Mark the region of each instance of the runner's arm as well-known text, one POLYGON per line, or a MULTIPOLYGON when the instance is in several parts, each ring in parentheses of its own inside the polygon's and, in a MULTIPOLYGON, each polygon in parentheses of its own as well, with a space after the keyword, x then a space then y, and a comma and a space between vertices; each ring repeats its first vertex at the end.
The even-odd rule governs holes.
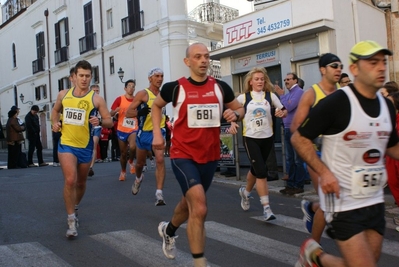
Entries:
POLYGON ((53 132, 57 132, 60 130, 61 126, 60 120, 60 116, 62 109, 62 100, 67 92, 69 90, 63 90, 58 93, 57 98, 52 110, 51 114, 52 130, 53 132))
POLYGON ((160 126, 162 117, 162 108, 168 103, 163 100, 163 99, 159 93, 158 95, 154 101, 152 107, 151 111, 151 115, 153 127, 153 142, 152 144, 154 149, 156 149, 160 150, 164 149, 165 143, 164 139, 162 136, 161 130, 160 126))
POLYGON ((137 117, 137 109, 142 102, 146 103, 147 101, 146 96, 148 99, 148 96, 146 90, 142 90, 138 92, 134 98, 134 99, 128 108, 126 112, 126 118, 130 118, 137 117))
POLYGON ((296 131, 299 126, 300 126, 307 116, 313 104, 315 96, 313 89, 309 89, 305 92, 304 92, 298 104, 297 109, 292 120, 290 129, 292 133, 296 131))
POLYGON ((111 116, 106 105, 106 103, 104 99, 100 96, 96 94, 94 100, 98 110, 101 116, 101 120, 95 117, 93 119, 93 117, 89 119, 90 123, 91 123, 95 126, 96 126, 100 125, 100 121, 101 121, 101 126, 107 128, 112 128, 113 126, 113 121, 111 116))

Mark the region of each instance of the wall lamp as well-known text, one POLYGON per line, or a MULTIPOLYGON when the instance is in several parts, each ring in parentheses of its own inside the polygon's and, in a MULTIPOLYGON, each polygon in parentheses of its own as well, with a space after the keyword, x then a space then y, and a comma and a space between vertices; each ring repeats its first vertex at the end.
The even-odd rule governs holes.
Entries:
POLYGON ((33 105, 33 102, 32 101, 28 101, 24 102, 24 95, 21 93, 19 97, 22 103, 25 104, 33 105))
POLYGON ((121 67, 120 69, 119 67, 119 71, 117 72, 120 79, 122 83, 126 83, 123 81, 124 76, 124 72, 121 67))

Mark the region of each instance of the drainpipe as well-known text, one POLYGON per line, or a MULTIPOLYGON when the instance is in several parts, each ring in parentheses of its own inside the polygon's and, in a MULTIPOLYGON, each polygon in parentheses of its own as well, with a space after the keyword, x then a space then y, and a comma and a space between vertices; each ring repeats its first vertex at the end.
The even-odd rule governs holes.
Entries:
POLYGON ((99 1, 100 17, 100 22, 101 48, 101 54, 102 70, 103 86, 104 96, 104 100, 107 101, 107 97, 106 92, 107 92, 106 88, 105 71, 105 67, 104 48, 104 42, 103 21, 102 4, 102 0, 99 1))
POLYGON ((358 43, 360 40, 359 34, 358 19, 357 2, 359 0, 352 0, 352 16, 353 20, 354 30, 355 43, 358 43))
MULTIPOLYGON (((44 12, 44 14, 46 18, 46 26, 47 44, 47 49, 48 69, 49 87, 49 93, 50 105, 52 102, 52 87, 51 78, 50 61, 50 54, 49 37, 49 33, 48 18, 49 12, 47 8, 44 12)), ((50 107, 51 109, 51 104, 50 107)))

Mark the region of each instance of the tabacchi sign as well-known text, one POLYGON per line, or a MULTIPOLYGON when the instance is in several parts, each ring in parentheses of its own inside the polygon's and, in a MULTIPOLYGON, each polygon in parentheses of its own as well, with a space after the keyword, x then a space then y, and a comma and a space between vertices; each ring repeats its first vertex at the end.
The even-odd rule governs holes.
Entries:
POLYGON ((223 28, 224 34, 224 42, 226 46, 268 35, 277 32, 287 29, 292 27, 291 10, 291 2, 285 2, 278 5, 275 5, 244 16, 228 23, 224 24, 223 28))

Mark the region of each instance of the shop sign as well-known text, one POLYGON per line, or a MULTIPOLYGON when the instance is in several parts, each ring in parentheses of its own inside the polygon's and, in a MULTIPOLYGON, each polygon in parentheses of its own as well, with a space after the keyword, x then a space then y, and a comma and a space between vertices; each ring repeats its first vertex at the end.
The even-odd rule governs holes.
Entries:
POLYGON ((291 11, 291 2, 289 1, 280 4, 265 8, 227 23, 223 25, 224 45, 227 46, 269 35, 292 27, 291 11))
POLYGON ((272 50, 270 50, 250 55, 242 57, 235 59, 235 68, 236 70, 246 68, 248 68, 272 62, 277 60, 278 57, 276 48, 272 50))

